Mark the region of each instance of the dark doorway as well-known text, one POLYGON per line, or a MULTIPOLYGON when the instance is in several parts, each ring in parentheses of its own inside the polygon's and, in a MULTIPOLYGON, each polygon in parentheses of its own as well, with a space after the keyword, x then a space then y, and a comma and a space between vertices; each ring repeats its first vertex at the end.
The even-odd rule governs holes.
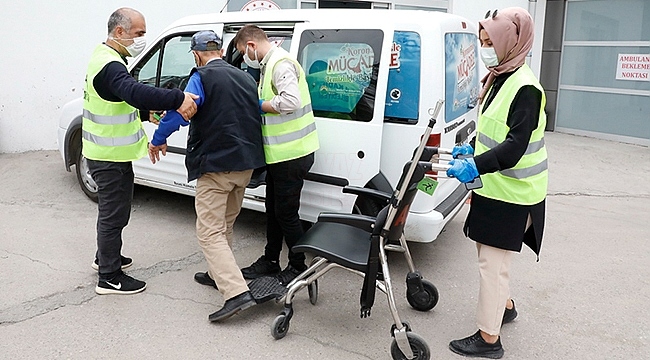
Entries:
POLYGON ((323 0, 319 0, 318 4, 318 8, 324 9, 329 8, 357 9, 371 9, 371 2, 349 1, 323 0))

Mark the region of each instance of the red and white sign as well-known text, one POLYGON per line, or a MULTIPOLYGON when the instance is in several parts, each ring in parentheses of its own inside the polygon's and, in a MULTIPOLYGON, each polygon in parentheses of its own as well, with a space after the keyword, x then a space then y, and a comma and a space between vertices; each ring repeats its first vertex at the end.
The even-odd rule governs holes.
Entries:
MULTIPOLYGON (((282 9, 276 4, 272 1, 268 0, 251 0, 243 6, 241 12, 255 11, 278 10, 282 9)), ((270 37, 269 41, 276 46, 280 46, 283 42, 285 38, 275 37, 270 37)))
POLYGON ((650 54, 619 54, 618 58, 616 74, 616 79, 619 80, 646 81, 650 81, 650 54))
POLYGON ((280 8, 279 6, 272 1, 268 0, 252 0, 245 4, 241 10, 242 12, 251 11, 274 10, 279 10, 280 8))

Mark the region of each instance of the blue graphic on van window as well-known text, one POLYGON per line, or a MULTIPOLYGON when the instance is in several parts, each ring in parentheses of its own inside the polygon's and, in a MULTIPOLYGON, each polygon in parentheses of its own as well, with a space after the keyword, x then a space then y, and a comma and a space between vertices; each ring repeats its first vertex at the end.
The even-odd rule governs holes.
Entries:
POLYGON ((478 52, 477 39, 476 35, 463 33, 449 33, 445 35, 445 88, 446 92, 445 105, 445 121, 450 122, 463 115, 476 106, 478 98, 479 88, 478 70, 477 66, 478 52))
POLYGON ((319 43, 307 45, 304 49, 301 61, 305 69, 307 81, 312 100, 312 108, 316 111, 351 113, 363 95, 364 91, 371 81, 374 58, 374 51, 370 45, 361 43, 319 43))
POLYGON ((385 117, 391 120, 413 120, 417 121, 418 117, 419 98, 420 88, 420 80, 421 42, 419 34, 414 32, 395 32, 393 43, 391 49, 391 60, 389 67, 388 85, 385 103, 385 117))

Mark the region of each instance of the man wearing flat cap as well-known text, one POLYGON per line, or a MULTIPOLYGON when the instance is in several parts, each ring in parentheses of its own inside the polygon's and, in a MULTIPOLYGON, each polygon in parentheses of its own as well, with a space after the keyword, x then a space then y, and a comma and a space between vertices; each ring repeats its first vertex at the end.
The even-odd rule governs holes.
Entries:
POLYGON ((166 138, 181 126, 190 125, 185 161, 188 174, 188 182, 197 179, 195 202, 197 217, 196 227, 198 240, 208 265, 208 272, 195 274, 195 280, 200 283, 218 288, 226 300, 222 308, 209 316, 209 321, 220 321, 256 304, 237 264, 231 249, 233 225, 240 211, 246 186, 249 182, 254 169, 265 165, 262 141, 261 122, 256 82, 251 76, 222 60, 222 40, 212 30, 194 33, 191 42, 191 48, 197 65, 192 71, 186 90, 198 95, 197 103, 198 111, 189 123, 175 111, 170 111, 162 118, 149 147, 149 154, 152 164, 160 160, 159 153, 166 154, 166 138))

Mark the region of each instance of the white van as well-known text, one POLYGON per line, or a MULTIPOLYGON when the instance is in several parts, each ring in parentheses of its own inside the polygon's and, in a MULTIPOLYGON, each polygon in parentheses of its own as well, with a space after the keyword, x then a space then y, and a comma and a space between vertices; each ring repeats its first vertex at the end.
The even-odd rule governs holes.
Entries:
MULTIPOLYGON (((153 41, 142 55, 130 62, 129 70, 138 81, 153 86, 184 89, 190 69, 194 66, 193 57, 188 51, 191 37, 198 30, 212 29, 224 39, 225 60, 256 77, 253 69, 247 69, 240 55, 229 41, 244 24, 255 24, 264 29, 272 40, 295 56, 304 68, 310 88, 320 145, 303 190, 300 217, 314 222, 321 211, 352 212, 374 215, 382 205, 341 192, 345 185, 364 187, 392 193, 404 165, 410 158, 430 117, 430 113, 439 99, 446 100, 428 145, 448 148, 471 139, 475 131, 477 115, 475 105, 478 93, 477 43, 476 28, 465 19, 451 14, 427 11, 319 9, 237 12, 190 16, 176 21, 153 41)), ((414 202, 405 232, 408 241, 432 242, 466 201, 469 192, 457 180, 441 178, 432 195, 420 192, 414 202)), ((195 182, 188 182, 184 162, 187 126, 168 138, 168 154, 154 166, 146 157, 134 163, 135 183, 189 195, 195 194, 195 182)), ((82 99, 77 99, 63 106, 58 137, 60 150, 67 171, 74 165, 82 189, 90 198, 96 198, 96 186, 89 175, 80 147, 82 99)), ((246 192, 243 207, 264 212, 264 185, 254 187, 253 182, 246 192)), ((157 125, 144 121, 144 127, 150 139, 157 125)))

